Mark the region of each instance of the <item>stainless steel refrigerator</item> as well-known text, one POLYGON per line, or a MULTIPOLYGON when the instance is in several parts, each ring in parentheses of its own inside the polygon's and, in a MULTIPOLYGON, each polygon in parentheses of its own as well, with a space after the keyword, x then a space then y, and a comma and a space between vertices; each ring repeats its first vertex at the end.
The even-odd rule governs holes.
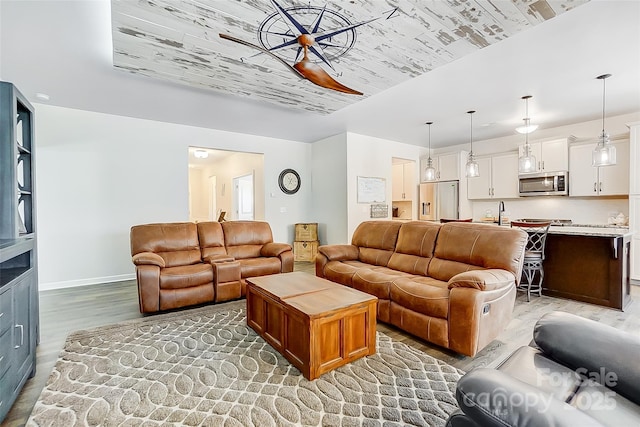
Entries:
POLYGON ((437 221, 441 219, 459 219, 459 181, 441 181, 443 182, 425 183, 420 184, 419 205, 419 219, 437 221))

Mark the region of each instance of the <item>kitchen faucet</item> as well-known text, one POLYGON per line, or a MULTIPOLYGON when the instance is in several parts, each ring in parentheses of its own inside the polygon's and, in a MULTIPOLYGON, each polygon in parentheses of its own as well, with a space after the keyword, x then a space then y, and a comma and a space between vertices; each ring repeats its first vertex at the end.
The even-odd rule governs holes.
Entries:
POLYGON ((499 202, 498 215, 498 225, 504 225, 502 224, 503 218, 503 214, 505 210, 504 202, 502 201, 499 202))

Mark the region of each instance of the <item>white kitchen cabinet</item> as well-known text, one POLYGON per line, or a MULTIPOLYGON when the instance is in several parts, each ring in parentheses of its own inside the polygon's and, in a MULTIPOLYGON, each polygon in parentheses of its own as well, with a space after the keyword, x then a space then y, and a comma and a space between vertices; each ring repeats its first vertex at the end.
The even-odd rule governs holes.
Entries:
POLYGON ((592 167, 592 152, 596 143, 576 145, 570 146, 569 193, 572 197, 629 195, 629 141, 623 140, 611 143, 616 147, 617 155, 617 165, 598 167, 592 167))
MULTIPOLYGON (((441 181, 460 180, 460 160, 461 152, 454 153, 443 154, 436 156, 431 156, 432 160, 432 164, 436 171, 436 181, 441 181)), ((424 178, 424 172, 426 168, 428 156, 420 158, 420 169, 421 173, 420 182, 426 182, 424 178)))
POLYGON ((392 201, 409 201, 413 199, 414 192, 417 188, 414 177, 414 166, 415 162, 410 162, 408 163, 392 165, 392 201))
MULTIPOLYGON (((566 171, 569 167, 569 138, 562 138, 553 140, 533 142, 530 143, 531 153, 536 157, 537 163, 537 168, 533 173, 545 172, 566 171)), ((519 157, 524 153, 524 144, 519 147, 519 157)))
POLYGON ((479 166, 480 176, 475 178, 467 178, 467 195, 468 199, 518 198, 518 152, 496 154, 489 157, 483 157, 475 158, 479 166))

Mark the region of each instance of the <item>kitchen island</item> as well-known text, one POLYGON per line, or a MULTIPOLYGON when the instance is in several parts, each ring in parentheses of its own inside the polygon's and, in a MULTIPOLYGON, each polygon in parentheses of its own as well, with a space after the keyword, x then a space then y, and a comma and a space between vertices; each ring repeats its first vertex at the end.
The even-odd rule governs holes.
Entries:
POLYGON ((602 226, 552 226, 548 234, 545 253, 543 291, 546 295, 571 299, 623 310, 630 303, 630 281, 629 277, 630 255, 630 244, 632 235, 627 228, 618 228, 602 226))

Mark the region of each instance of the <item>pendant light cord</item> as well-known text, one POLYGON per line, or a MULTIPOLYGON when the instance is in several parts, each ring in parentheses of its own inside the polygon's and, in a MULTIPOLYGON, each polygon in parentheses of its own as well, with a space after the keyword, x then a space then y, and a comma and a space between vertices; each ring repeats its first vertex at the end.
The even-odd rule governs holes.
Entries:
POLYGON ((602 117, 602 132, 604 135, 605 131, 605 103, 606 83, 606 78, 603 78, 603 98, 602 117))

